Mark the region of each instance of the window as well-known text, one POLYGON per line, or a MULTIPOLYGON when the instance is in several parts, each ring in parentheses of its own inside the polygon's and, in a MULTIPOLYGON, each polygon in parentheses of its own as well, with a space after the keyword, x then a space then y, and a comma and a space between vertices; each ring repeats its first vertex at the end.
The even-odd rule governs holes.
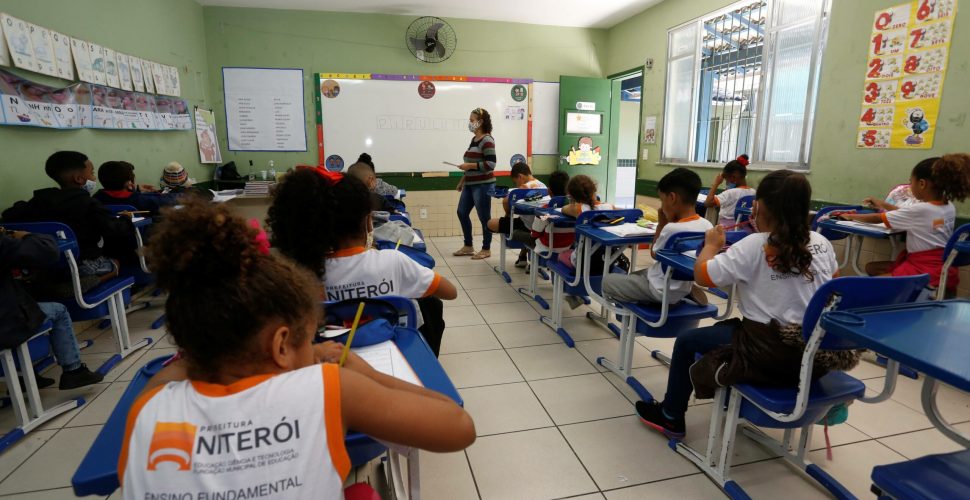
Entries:
POLYGON ((821 55, 827 24, 828 0, 747 0, 694 20, 669 31, 662 156, 665 161, 722 164, 746 152, 754 162, 773 164, 799 169, 807 169, 821 55))

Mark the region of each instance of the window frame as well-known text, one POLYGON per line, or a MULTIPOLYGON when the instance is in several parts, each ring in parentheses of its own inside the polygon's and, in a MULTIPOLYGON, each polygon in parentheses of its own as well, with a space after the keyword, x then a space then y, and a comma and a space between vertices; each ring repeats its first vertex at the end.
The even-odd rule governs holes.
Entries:
MULTIPOLYGON (((769 0, 770 4, 766 23, 762 57, 764 68, 759 79, 759 101, 764 109, 758 113, 755 123, 753 151, 747 153, 752 156, 748 169, 755 171, 771 171, 781 169, 790 169, 809 174, 813 152, 812 143, 814 137, 820 78, 832 12, 832 0, 822 0, 821 13, 811 22, 808 18, 784 25, 780 24, 782 0, 769 0), (799 154, 803 159, 797 162, 767 161, 763 159, 767 146, 766 125, 769 115, 771 92, 769 88, 771 82, 769 77, 774 71, 775 58, 773 52, 778 32, 782 29, 801 25, 810 22, 814 23, 812 61, 809 73, 809 85, 805 108, 805 115, 799 154)), ((663 137, 667 132, 667 120, 662 121, 659 165, 721 169, 723 165, 717 162, 703 162, 691 160, 696 152, 697 121, 699 114, 700 72, 699 67, 703 57, 703 20, 721 16, 747 4, 752 0, 737 0, 728 6, 708 12, 692 19, 668 28, 666 40, 667 44, 664 83, 663 112, 666 118, 670 85, 670 74, 672 46, 672 33, 694 24, 695 36, 691 85, 691 111, 687 158, 669 158, 666 153, 666 145, 663 137)))

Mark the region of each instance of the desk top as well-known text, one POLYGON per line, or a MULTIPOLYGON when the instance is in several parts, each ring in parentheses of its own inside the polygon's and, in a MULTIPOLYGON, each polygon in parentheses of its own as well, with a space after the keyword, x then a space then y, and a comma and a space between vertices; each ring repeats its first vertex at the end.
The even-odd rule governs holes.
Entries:
POLYGON ((821 323, 828 333, 848 339, 959 389, 970 393, 970 306, 970 300, 914 303, 825 313, 821 319, 821 323))
POLYGON ((591 239, 595 242, 604 245, 613 247, 638 244, 651 243, 654 238, 654 234, 636 236, 620 237, 602 229, 588 224, 576 225, 576 232, 591 239))
POLYGON ((887 239, 893 234, 899 233, 904 231, 889 228, 885 228, 875 224, 862 223, 855 221, 838 221, 830 219, 819 223, 819 227, 832 231, 881 239, 887 239))
POLYGON ((680 280, 688 280, 693 281, 694 274, 693 270, 696 262, 696 258, 687 255, 683 252, 679 252, 675 250, 669 250, 664 249, 656 251, 655 260, 660 262, 664 269, 668 266, 673 267, 675 272, 673 278, 680 280))

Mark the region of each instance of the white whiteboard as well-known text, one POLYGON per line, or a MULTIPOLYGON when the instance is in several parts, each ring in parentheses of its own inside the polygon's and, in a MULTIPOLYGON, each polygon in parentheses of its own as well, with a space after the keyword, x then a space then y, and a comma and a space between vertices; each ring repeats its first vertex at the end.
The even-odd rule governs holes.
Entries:
POLYGON ((528 118, 528 99, 517 103, 511 96, 512 83, 497 83, 434 81, 435 91, 433 97, 426 99, 418 94, 419 81, 405 80, 334 79, 340 87, 336 97, 320 97, 325 157, 339 156, 347 167, 355 162, 360 153, 367 152, 372 156, 378 172, 406 172, 457 171, 456 167, 444 165, 444 161, 459 164, 473 136, 467 129, 470 111, 482 107, 491 114, 497 155, 497 170, 510 170, 513 155, 527 156, 528 118))
POLYGON ((532 146, 534 155, 558 155, 559 121, 559 84, 554 82, 533 82, 533 89, 532 103, 533 111, 533 127, 532 146))
POLYGON ((307 151, 304 102, 303 69, 232 68, 223 67, 223 76, 228 145, 229 151, 307 151))

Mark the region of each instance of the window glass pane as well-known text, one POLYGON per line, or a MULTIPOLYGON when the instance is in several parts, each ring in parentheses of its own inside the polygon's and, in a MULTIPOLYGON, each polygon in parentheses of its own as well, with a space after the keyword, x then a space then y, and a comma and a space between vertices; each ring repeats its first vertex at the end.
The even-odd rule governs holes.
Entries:
POLYGON ((692 23, 671 31, 669 38, 669 57, 672 59, 682 56, 693 55, 696 49, 696 23, 692 23))
POLYGON ((692 85, 694 73, 694 57, 684 57, 669 62, 667 79, 666 98, 664 117, 663 156, 668 159, 687 159, 689 147, 692 103, 692 85))
POLYGON ((778 4, 778 19, 777 26, 785 26, 797 22, 809 19, 814 19, 818 17, 824 5, 824 0, 775 0, 778 4))
POLYGON ((805 107, 811 80, 811 69, 815 23, 809 22, 790 28, 781 30, 774 34, 772 75, 767 119, 765 123, 765 160, 777 162, 800 162, 805 125, 805 107))

